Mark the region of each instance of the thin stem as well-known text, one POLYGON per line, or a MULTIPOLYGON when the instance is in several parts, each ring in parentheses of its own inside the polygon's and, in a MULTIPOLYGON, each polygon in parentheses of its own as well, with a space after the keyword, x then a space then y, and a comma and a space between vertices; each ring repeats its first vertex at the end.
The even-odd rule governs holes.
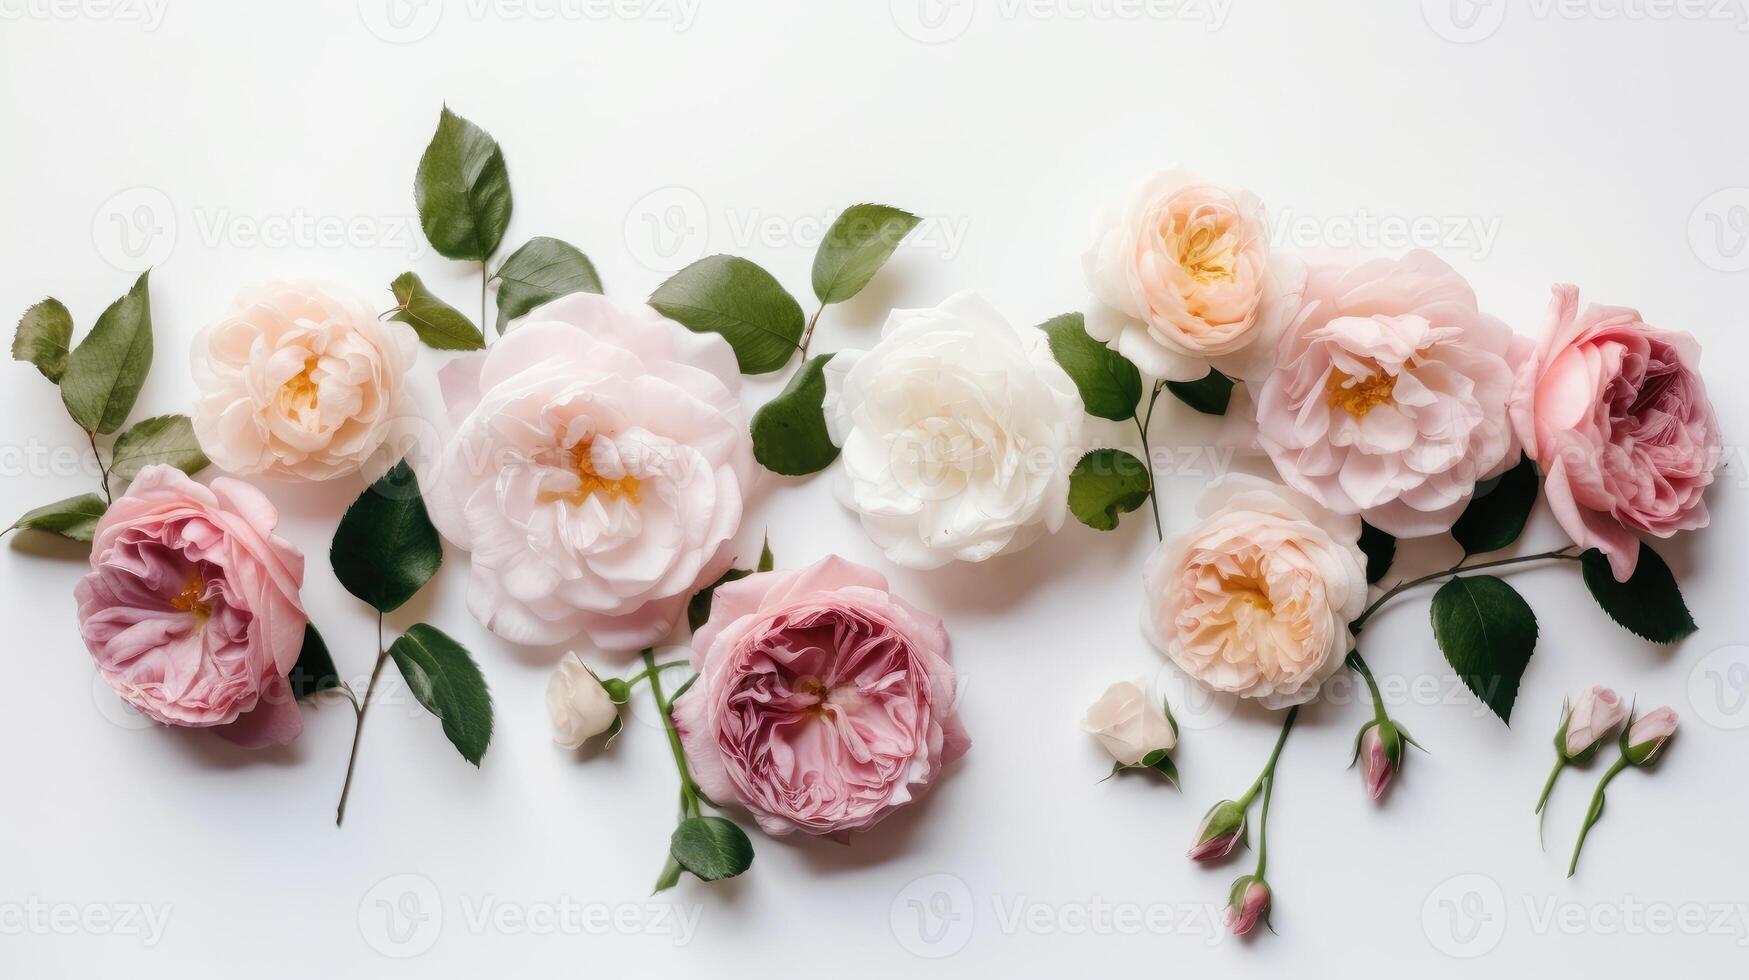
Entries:
POLYGON ((1266 765, 1263 775, 1259 777, 1263 787, 1263 798, 1259 823, 1258 861, 1254 877, 1263 879, 1267 860, 1267 829, 1276 765, 1285 742, 1297 716, 1298 705, 1289 709, 1275 747, 1266 765))
POLYGON ((1591 828, 1601 816, 1605 790, 1614 777, 1630 764, 1625 752, 1611 768, 1607 771, 1595 790, 1586 819, 1575 845, 1567 876, 1572 877, 1575 873, 1581 850, 1591 828))
POLYGON ((87 434, 90 447, 100 471, 100 477, 102 489, 107 502, 113 503, 113 499, 111 487, 111 471, 104 462, 102 455, 95 441, 95 433, 88 430, 87 434))
POLYGON ((1537 801, 1534 812, 1538 817, 1538 827, 1539 845, 1542 844, 1544 826, 1546 819, 1545 807, 1557 778, 1567 765, 1565 757, 1557 753, 1557 760, 1547 778, 1537 801))
POLYGON ((664 695, 660 680, 660 667, 655 663, 652 649, 645 649, 642 654, 653 698, 664 725, 680 778, 681 819, 699 814, 699 796, 687 765, 683 747, 671 716, 671 703, 664 695))
POLYGON ((1150 480, 1149 498, 1158 541, 1163 539, 1163 530, 1158 503, 1158 490, 1148 433, 1156 403, 1163 388, 1164 382, 1156 381, 1144 416, 1139 416, 1132 412, 1132 418, 1138 429, 1143 450, 1144 461, 1150 480))
POLYGON ((798 345, 798 349, 801 359, 805 361, 813 332, 826 307, 825 302, 821 305, 810 318, 807 323, 798 345))
POLYGON ((688 661, 678 660, 655 665, 625 679, 626 686, 630 688, 664 670, 679 667, 689 666, 688 661))
POLYGON ((1370 617, 1385 603, 1407 589, 1461 573, 1548 559, 1578 561, 1580 557, 1568 553, 1573 545, 1558 550, 1530 555, 1499 559, 1472 564, 1459 563, 1445 570, 1428 574, 1402 582, 1386 591, 1370 604, 1350 625, 1351 632, 1358 634, 1370 617))
POLYGON ((487 308, 489 275, 486 262, 482 261, 480 268, 481 280, 480 300, 481 304, 480 325, 483 339, 490 344, 491 332, 487 322, 487 308))
POLYGON ((1368 665, 1357 649, 1349 651, 1346 660, 1347 665, 1356 671, 1364 680, 1368 688, 1374 706, 1375 718, 1381 723, 1389 719, 1384 709, 1382 694, 1368 665))
POLYGON ((1262 771, 1247 792, 1237 801, 1242 808, 1247 807, 1255 797, 1260 788, 1266 789, 1266 784, 1273 775, 1278 760, 1289 733, 1297 717, 1299 706, 1295 705, 1288 710, 1276 743, 1262 771))
POLYGON ((336 827, 340 826, 343 820, 358 757, 364 719, 370 705, 375 685, 388 658, 387 649, 383 642, 383 617, 379 611, 378 629, 379 653, 363 698, 362 702, 355 702, 355 732, 345 779, 336 814, 336 827))

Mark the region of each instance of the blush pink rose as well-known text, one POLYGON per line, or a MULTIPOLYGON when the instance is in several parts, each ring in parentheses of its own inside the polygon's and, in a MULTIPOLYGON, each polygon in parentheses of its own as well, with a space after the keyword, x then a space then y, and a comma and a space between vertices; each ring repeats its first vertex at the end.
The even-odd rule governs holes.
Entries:
POLYGON ((1580 312, 1576 286, 1557 285, 1538 350, 1520 369, 1513 407, 1513 422, 1528 453, 1544 471, 1549 507, 1576 544, 1604 552, 1617 579, 1625 582, 1636 566, 1640 546, 1635 531, 1666 539, 1679 531, 1705 527, 1710 519, 1703 498, 1722 456, 1722 437, 1698 367, 1699 345, 1691 335, 1652 328, 1633 309, 1592 305, 1580 312))
POLYGON ((145 467, 100 520, 94 536, 90 571, 75 589, 81 633, 102 677, 121 697, 153 720, 168 725, 206 728, 247 748, 291 742, 303 729, 299 709, 284 679, 299 657, 307 618, 299 600, 304 559, 295 546, 274 534, 278 512, 261 492, 243 482, 222 477, 206 488, 169 465, 145 467))
POLYGON ((866 829, 919 794, 971 744, 955 713, 956 679, 948 658, 949 641, 940 621, 892 595, 882 575, 834 556, 801 570, 758 573, 716 589, 710 619, 693 637, 692 662, 699 679, 674 706, 674 718, 694 777, 710 799, 744 804, 767 833, 778 835, 799 831, 819 835, 866 829))

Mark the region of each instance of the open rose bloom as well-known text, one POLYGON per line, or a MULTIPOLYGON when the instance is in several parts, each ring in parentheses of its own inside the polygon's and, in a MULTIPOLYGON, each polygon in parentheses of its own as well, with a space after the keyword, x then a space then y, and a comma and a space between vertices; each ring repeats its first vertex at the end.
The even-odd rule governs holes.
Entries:
POLYGON ((1661 537, 1706 526, 1709 519, 1703 496, 1722 457, 1722 437, 1698 367, 1699 346, 1691 335, 1648 327, 1634 309, 1591 305, 1580 311, 1576 286, 1556 286, 1537 354, 1522 366, 1512 416, 1520 438, 1545 475, 1547 500, 1558 521, 1578 546, 1602 550, 1617 580, 1626 581, 1636 567, 1639 544, 1635 531, 1661 537))
POLYGON ((124 699, 152 720, 168 725, 207 728, 248 748, 292 741, 302 730, 301 715, 284 679, 301 652, 307 618, 299 601, 304 559, 292 544, 274 535, 278 512, 259 491, 237 480, 220 478, 206 488, 168 465, 147 466, 102 517, 95 532, 90 570, 75 590, 82 636, 104 680, 124 699))
POLYGON ((519 318, 491 349, 460 356, 438 372, 446 413, 437 421, 437 444, 415 460, 430 515, 443 536, 472 555, 468 609, 491 630, 514 643, 555 644, 586 631, 597 648, 627 652, 663 639, 692 594, 727 570, 733 558, 730 539, 740 525, 744 490, 754 478, 751 439, 739 401, 739 375, 733 351, 719 335, 694 333, 645 306, 625 306, 594 294, 573 294, 519 318))
POLYGON ((700 677, 673 709, 691 771, 706 795, 719 803, 740 802, 769 834, 799 831, 820 835, 866 829, 919 794, 971 745, 955 712, 955 674, 948 660, 948 638, 940 621, 891 594, 882 575, 832 556, 802 570, 755 574, 716 589, 710 620, 693 637, 692 662, 700 677))

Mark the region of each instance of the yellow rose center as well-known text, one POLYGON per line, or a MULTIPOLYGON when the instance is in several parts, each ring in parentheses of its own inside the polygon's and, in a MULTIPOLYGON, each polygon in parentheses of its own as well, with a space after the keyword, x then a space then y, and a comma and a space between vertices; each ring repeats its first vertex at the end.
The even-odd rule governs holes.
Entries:
POLYGON ((291 412, 313 411, 317 407, 319 396, 319 386, 312 377, 320 360, 314 356, 307 360, 303 369, 300 373, 287 381, 282 388, 282 396, 291 412))
POLYGON ((1392 402, 1395 380, 1394 376, 1380 372, 1358 380, 1338 369, 1333 369, 1326 384, 1326 400, 1330 406, 1344 410, 1357 419, 1362 418, 1375 407, 1392 402))
POLYGON ((1200 225, 1180 240, 1179 265, 1200 285, 1209 285, 1233 282, 1236 277, 1237 260, 1233 238, 1220 229, 1200 225))
POLYGON ((203 622, 211 616, 211 607, 202 600, 206 585, 203 577, 196 572, 179 593, 170 600, 171 608, 179 611, 192 613, 197 622, 203 622))
POLYGON ((614 479, 606 478, 597 472, 592 463, 590 450, 593 440, 589 440, 574 448, 572 464, 580 486, 569 492, 549 492, 541 494, 543 500, 565 500, 578 506, 593 494, 600 493, 612 499, 624 498, 635 504, 640 503, 640 482, 636 477, 626 476, 614 479))

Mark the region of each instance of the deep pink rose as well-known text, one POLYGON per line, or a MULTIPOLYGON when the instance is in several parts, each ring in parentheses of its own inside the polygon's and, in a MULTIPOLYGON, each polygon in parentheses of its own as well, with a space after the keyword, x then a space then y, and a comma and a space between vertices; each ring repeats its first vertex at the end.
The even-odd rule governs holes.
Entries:
POLYGON ((693 775, 708 797, 720 802, 738 801, 750 810, 767 833, 827 834, 866 829, 922 792, 946 765, 961 757, 971 744, 955 713, 955 674, 948 660, 948 638, 940 621, 892 595, 881 574, 832 556, 805 569, 755 574, 717 589, 710 619, 694 636, 692 659, 699 680, 674 706, 674 716, 693 775))
POLYGON ((111 505, 95 529, 90 572, 75 589, 82 635, 104 679, 120 696, 153 720, 169 725, 207 728, 247 748, 289 742, 302 731, 301 715, 284 679, 300 654, 307 618, 299 600, 304 559, 296 547, 272 533, 279 519, 275 508, 262 493, 246 483, 222 477, 206 488, 171 466, 151 465, 142 470, 127 491, 111 505))
POLYGON ((1576 544, 1604 552, 1617 579, 1625 581, 1635 569, 1640 545, 1634 531, 1667 538, 1679 531, 1705 527, 1710 519, 1702 497, 1722 456, 1722 438, 1698 369, 1699 345, 1691 335, 1649 327, 1633 309, 1592 305, 1579 312, 1577 287, 1559 284, 1555 288, 1537 355, 1520 368, 1512 409, 1513 424, 1523 445, 1544 471, 1550 509, 1576 544))

